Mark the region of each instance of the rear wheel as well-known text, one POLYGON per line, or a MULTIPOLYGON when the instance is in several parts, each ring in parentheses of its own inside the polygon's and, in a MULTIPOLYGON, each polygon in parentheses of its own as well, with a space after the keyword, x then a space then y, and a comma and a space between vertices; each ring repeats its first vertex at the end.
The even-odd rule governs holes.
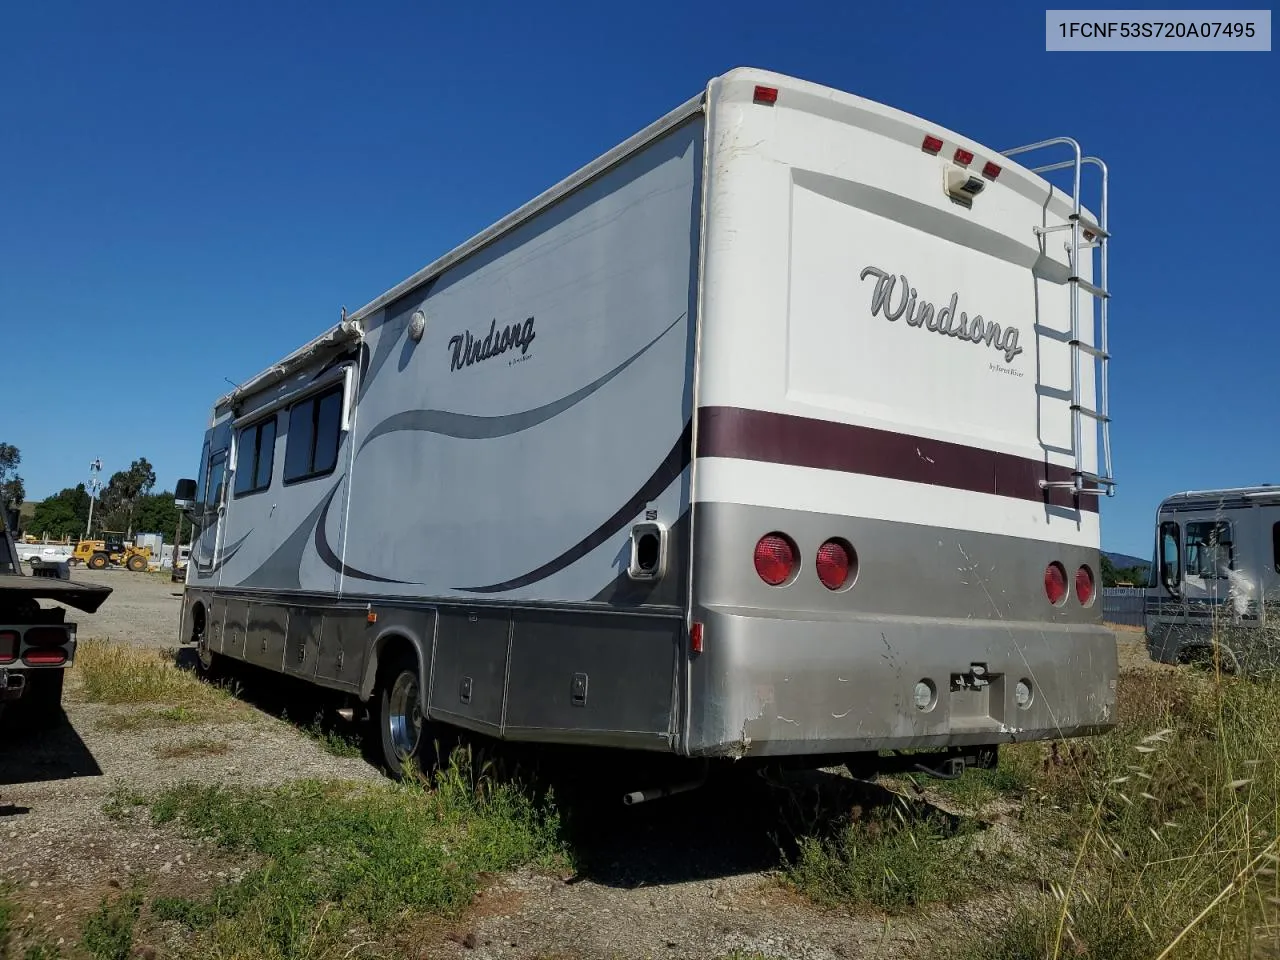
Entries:
POLYGON ((132 572, 140 572, 146 569, 147 564, 145 559, 139 555, 131 555, 126 563, 127 569, 132 572))
POLYGON ((104 569, 108 566, 109 560, 108 555, 104 553, 99 552, 91 555, 87 562, 87 566, 91 569, 98 570, 104 569))
POLYGON ((400 653, 387 663, 382 673, 376 696, 377 704, 374 714, 375 728, 372 733, 378 759, 393 777, 403 778, 408 770, 418 763, 424 727, 424 720, 420 704, 421 687, 417 659, 408 653, 400 653))

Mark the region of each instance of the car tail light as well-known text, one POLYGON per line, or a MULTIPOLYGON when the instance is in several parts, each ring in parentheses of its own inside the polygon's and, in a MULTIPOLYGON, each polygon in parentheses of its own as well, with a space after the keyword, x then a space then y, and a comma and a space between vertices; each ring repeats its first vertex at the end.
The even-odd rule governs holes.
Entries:
POLYGON ((64 627, 48 626, 29 628, 25 634, 25 642, 31 646, 59 646, 69 641, 69 633, 64 627))
POLYGON ((31 665, 58 665, 66 662, 67 658, 65 651, 58 648, 38 648, 29 649, 23 657, 24 663, 31 665))
POLYGON ((1065 569, 1061 563, 1054 561, 1047 566, 1044 573, 1044 587, 1046 595, 1050 603, 1056 606, 1064 602, 1068 591, 1067 577, 1065 569))
POLYGON ((823 543, 817 552, 816 569, 818 577, 824 586, 831 590, 838 590, 850 582, 856 570, 856 556, 851 546, 843 539, 833 538, 823 543))
POLYGON ((797 552, 791 540, 783 534, 774 532, 766 535, 759 540, 754 550, 754 562, 756 571, 763 581, 774 586, 781 585, 790 579, 795 569, 797 552))
POLYGON ((0 664, 11 663, 16 659, 19 639, 18 634, 14 631, 9 631, 0 631, 0 664))
POLYGON ((1087 565, 1082 565, 1077 571, 1075 577, 1075 589, 1078 600, 1084 606, 1089 606, 1095 595, 1095 584, 1093 572, 1087 565))

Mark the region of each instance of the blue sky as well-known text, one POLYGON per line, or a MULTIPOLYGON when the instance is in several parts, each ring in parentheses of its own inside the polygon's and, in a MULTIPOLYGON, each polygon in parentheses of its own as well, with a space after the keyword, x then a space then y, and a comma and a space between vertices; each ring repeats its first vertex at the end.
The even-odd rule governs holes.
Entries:
POLYGON ((66 387, 20 393, 17 416, 0 416, 0 439, 21 446, 29 497, 38 498, 85 479, 88 461, 101 456, 106 474, 146 455, 164 487, 194 471, 211 402, 233 381, 250 376, 430 261, 700 90, 709 77, 739 64, 766 67, 854 92, 928 118, 997 148, 1065 133, 1104 157, 1112 168, 1113 434, 1120 493, 1103 508, 1103 547, 1146 555, 1152 510, 1162 495, 1179 489, 1280 480, 1276 383, 1280 319, 1270 287, 1277 261, 1277 63, 1274 54, 1045 53, 1043 7, 1023 3, 862 5, 805 3, 663 4, 347 4, 49 3, 8 5, 0 77, 0 123, 6 135, 0 163, 0 333, 24 385, 37 373, 66 387))

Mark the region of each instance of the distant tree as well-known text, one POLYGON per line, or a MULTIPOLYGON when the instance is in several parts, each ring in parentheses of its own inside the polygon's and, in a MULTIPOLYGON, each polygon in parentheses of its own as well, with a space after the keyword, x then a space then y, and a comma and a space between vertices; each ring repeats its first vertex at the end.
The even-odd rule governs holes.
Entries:
POLYGON ((157 494, 149 494, 139 498, 135 518, 135 527, 138 532, 162 533, 166 542, 172 541, 178 522, 179 512, 174 503, 174 494, 168 490, 157 494))
POLYGON ((103 489, 100 500, 100 529, 122 531, 130 538, 133 534, 139 501, 150 493, 157 479, 154 470, 145 458, 139 458, 132 463, 128 470, 115 472, 103 489))
POLYGON ((1117 578, 1116 573, 1116 569, 1112 561, 1103 553, 1100 560, 1102 583, 1103 587, 1115 587, 1117 578))
POLYGON ((27 525, 26 532, 38 536, 46 535, 59 538, 70 536, 79 536, 84 533, 88 517, 90 498, 83 483, 73 488, 67 488, 37 504, 31 519, 27 525))
POLYGON ((0 442, 0 511, 10 506, 20 507, 25 498, 25 488, 22 478, 16 472, 22 458, 19 448, 11 444, 0 442))

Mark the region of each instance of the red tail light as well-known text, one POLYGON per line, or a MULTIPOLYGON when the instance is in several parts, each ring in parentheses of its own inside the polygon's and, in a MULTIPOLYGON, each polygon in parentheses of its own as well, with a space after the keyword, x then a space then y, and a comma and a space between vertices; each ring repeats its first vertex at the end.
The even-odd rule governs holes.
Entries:
POLYGON ((65 651, 57 648, 45 648, 41 649, 29 649, 23 657, 24 662, 31 665, 56 665, 64 663, 67 659, 65 651))
POLYGON ((852 548, 847 542, 840 539, 831 539, 821 544, 816 559, 816 568, 819 579, 828 590, 838 590, 848 583, 856 569, 856 556, 852 548))
POLYGON ((17 632, 13 631, 0 631, 0 664, 11 663, 16 659, 19 640, 17 632))
POLYGON ((1095 584, 1093 572, 1087 565, 1082 565, 1077 571, 1075 577, 1075 588, 1078 601, 1084 606, 1089 606, 1093 599, 1095 592, 1095 584))
POLYGON ((795 569, 797 552, 794 545, 788 537, 780 533, 770 533, 759 539, 754 552, 754 562, 756 571, 763 581, 770 585, 781 585, 790 579, 795 569))
POLYGON ((1061 563, 1054 561, 1046 567, 1044 575, 1044 586, 1046 595, 1050 603, 1056 606, 1064 602, 1068 591, 1067 577, 1065 569, 1061 563))

